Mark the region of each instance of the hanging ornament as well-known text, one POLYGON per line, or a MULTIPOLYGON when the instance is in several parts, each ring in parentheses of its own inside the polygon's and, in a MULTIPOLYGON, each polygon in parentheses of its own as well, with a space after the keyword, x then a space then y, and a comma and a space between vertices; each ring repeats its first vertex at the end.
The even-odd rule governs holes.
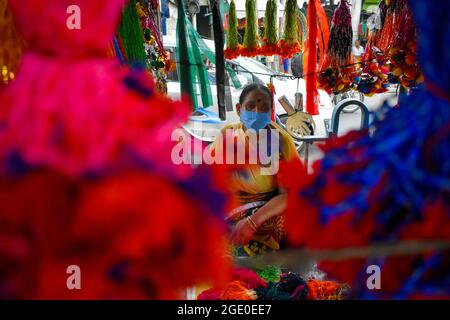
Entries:
POLYGON ((366 52, 364 56, 363 71, 360 78, 356 84, 359 91, 369 96, 378 93, 387 92, 389 84, 400 84, 407 89, 415 87, 424 81, 423 75, 416 62, 416 30, 413 22, 412 15, 406 0, 392 0, 388 2, 382 1, 379 6, 379 15, 378 19, 382 22, 379 29, 372 34, 366 47, 366 52))
MULTIPOLYGON (((379 9, 375 20, 378 21, 375 31, 371 35, 366 46, 366 50, 362 60, 362 70, 360 76, 355 79, 355 85, 357 90, 367 96, 372 96, 375 94, 386 92, 389 86, 389 70, 387 55, 380 49, 380 45, 384 27, 386 27, 385 23, 389 20, 388 16, 390 15, 388 6, 385 1, 381 1, 379 5, 379 9)), ((391 28, 389 22, 387 28, 391 28)))
POLYGON ((389 83, 389 68, 387 65, 387 58, 384 53, 372 45, 378 36, 378 32, 375 32, 370 38, 366 48, 366 51, 363 57, 363 69, 359 76, 355 78, 355 85, 357 90, 367 96, 371 96, 388 91, 389 83))
POLYGON ((224 52, 225 58, 230 59, 234 59, 238 57, 240 53, 241 46, 238 41, 238 22, 236 12, 236 6, 234 0, 232 0, 230 4, 229 14, 228 19, 228 29, 227 46, 224 52))
POLYGON ((285 10, 285 19, 283 36, 278 45, 279 47, 280 56, 286 59, 290 58, 296 53, 301 51, 301 47, 298 38, 298 31, 297 8, 297 0, 287 0, 285 10))
POLYGON ((315 171, 308 176, 301 163, 297 161, 297 168, 288 167, 288 172, 280 167, 280 184, 285 186, 289 199, 286 214, 287 233, 292 245, 315 248, 330 249, 357 247, 373 247, 379 244, 406 242, 412 246, 408 250, 420 248, 415 252, 399 251, 401 256, 383 249, 383 256, 378 259, 350 259, 320 263, 319 268, 334 278, 350 284, 353 298, 374 299, 406 299, 410 298, 449 299, 450 287, 447 280, 450 267, 450 252, 447 247, 436 245, 450 241, 450 204, 449 200, 450 184, 450 168, 448 164, 450 144, 450 79, 448 72, 450 61, 444 54, 438 54, 450 30, 450 4, 446 1, 440 1, 440 5, 420 0, 410 0, 419 33, 419 57, 425 76, 425 85, 415 90, 402 101, 398 109, 386 105, 376 113, 370 131, 355 132, 332 140, 324 149, 325 157, 315 164, 315 171), (360 278, 373 263, 382 265, 386 286, 379 290, 370 290, 360 278), (432 240, 435 248, 424 248, 423 244, 432 240))
POLYGON ((340 65, 344 65, 350 63, 351 59, 352 39, 351 12, 347 0, 341 0, 333 16, 328 47, 327 54, 331 60, 331 64, 340 65))
POLYGON ((341 0, 333 15, 329 42, 327 52, 320 68, 323 72, 319 73, 318 78, 318 87, 330 93, 335 93, 344 92, 352 88, 356 74, 356 69, 352 62, 351 49, 352 51, 352 37, 351 14, 347 0, 341 0))
POLYGON ((246 0, 246 27, 244 35, 244 40, 243 47, 241 51, 241 55, 250 57, 255 56, 259 54, 258 28, 256 1, 257 0, 246 0))
POLYGON ((423 76, 421 71, 416 62, 416 31, 411 12, 406 1, 404 0, 398 0, 396 3, 396 9, 394 13, 394 33, 392 37, 391 43, 387 53, 389 57, 391 70, 390 79, 391 83, 399 83, 405 88, 412 88, 423 82, 423 76))
POLYGON ((18 33, 15 28, 12 15, 8 7, 8 0, 0 0, 0 72, 0 87, 14 79, 16 71, 19 65, 22 54, 22 49, 24 45, 22 38, 18 33))
POLYGON ((263 44, 260 51, 261 55, 269 56, 273 55, 278 54, 279 50, 277 44, 278 40, 277 31, 277 5, 276 0, 268 0, 266 4, 265 21, 265 26, 263 44))

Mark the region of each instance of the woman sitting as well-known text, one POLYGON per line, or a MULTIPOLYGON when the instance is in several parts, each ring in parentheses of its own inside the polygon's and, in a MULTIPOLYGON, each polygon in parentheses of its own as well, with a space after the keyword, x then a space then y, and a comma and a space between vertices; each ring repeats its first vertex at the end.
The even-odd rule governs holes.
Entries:
MULTIPOLYGON (((234 245, 234 254, 251 256, 279 249, 283 246, 284 236, 283 213, 287 205, 287 198, 280 187, 278 181, 278 166, 273 166, 273 162, 286 161, 298 156, 293 140, 285 130, 270 119, 274 108, 272 94, 267 87, 259 84, 252 84, 245 87, 236 106, 237 112, 240 117, 240 123, 229 125, 222 129, 222 135, 210 146, 217 153, 221 150, 240 152, 245 147, 246 163, 233 169, 232 189, 237 207, 228 215, 227 220, 232 227, 231 240, 234 245), (269 170, 267 163, 261 160, 261 149, 266 149, 269 153, 271 161, 269 170), (258 155, 258 160, 252 163, 249 154, 255 150, 258 155), (232 140, 233 149, 226 145, 232 140)), ((232 157, 226 154, 227 159, 237 159, 233 153, 232 157)))

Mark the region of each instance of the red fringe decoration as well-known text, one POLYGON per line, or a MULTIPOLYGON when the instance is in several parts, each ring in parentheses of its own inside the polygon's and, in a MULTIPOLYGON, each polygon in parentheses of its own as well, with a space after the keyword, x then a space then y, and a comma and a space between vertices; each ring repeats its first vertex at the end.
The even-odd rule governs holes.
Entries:
POLYGON ((318 115, 318 102, 317 79, 316 70, 317 72, 317 37, 318 33, 316 0, 310 0, 308 8, 307 18, 308 20, 308 34, 306 42, 305 58, 307 63, 305 64, 306 68, 306 87, 307 94, 306 101, 306 112, 312 115, 318 115))

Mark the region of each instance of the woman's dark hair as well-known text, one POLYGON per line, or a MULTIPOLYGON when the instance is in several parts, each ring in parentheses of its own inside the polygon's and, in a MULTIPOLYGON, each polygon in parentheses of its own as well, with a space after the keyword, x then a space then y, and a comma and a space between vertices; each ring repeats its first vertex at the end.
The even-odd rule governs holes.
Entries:
POLYGON ((272 92, 270 91, 268 87, 262 84, 254 83, 253 83, 244 87, 244 88, 239 98, 239 102, 241 105, 244 101, 246 96, 251 92, 255 90, 258 90, 267 94, 270 98, 271 108, 273 108, 272 92))

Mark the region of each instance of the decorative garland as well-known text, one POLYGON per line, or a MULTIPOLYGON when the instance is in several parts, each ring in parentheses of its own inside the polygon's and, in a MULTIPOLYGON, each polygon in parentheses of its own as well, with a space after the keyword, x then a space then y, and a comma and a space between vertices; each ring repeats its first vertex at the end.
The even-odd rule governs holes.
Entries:
POLYGON ((136 8, 137 4, 137 0, 132 0, 123 8, 122 17, 118 32, 124 46, 127 63, 140 66, 146 68, 148 64, 147 57, 144 47, 144 36, 141 28, 140 19, 136 8))
POLYGON ((238 40, 238 21, 236 13, 236 6, 234 0, 232 0, 230 4, 228 20, 228 29, 227 46, 225 50, 224 49, 224 54, 227 59, 235 59, 240 55, 241 47, 238 40))
POLYGON ((277 0, 268 0, 266 4, 265 19, 265 26, 263 44, 260 49, 260 54, 267 56, 275 55, 279 53, 278 41, 277 30, 277 0))
POLYGON ((379 31, 372 34, 367 45, 362 64, 363 68, 360 76, 355 78, 355 85, 358 91, 368 96, 372 96, 376 94, 382 93, 387 91, 389 86, 389 67, 386 66, 386 56, 372 45, 379 36, 379 31))
POLYGON ((225 181, 227 174, 215 176, 216 166, 193 171, 191 166, 174 165, 170 155, 177 144, 170 139, 174 129, 189 118, 191 107, 185 100, 176 102, 155 91, 154 84, 148 73, 117 64, 115 59, 97 53, 106 53, 120 17, 123 0, 96 1, 76 0, 83 9, 83 28, 76 32, 67 32, 64 14, 68 2, 57 0, 29 0, 25 6, 22 1, 10 1, 10 7, 18 27, 29 45, 14 83, 0 89, 0 219, 1 259, 0 296, 6 299, 180 299, 180 291, 201 281, 224 281, 224 274, 228 273, 222 222, 215 214, 222 216, 229 210, 219 208, 227 202, 224 185, 214 186, 225 181), (82 290, 67 290, 65 268, 73 262, 88 270, 82 290), (203 257, 199 266, 198 256, 203 257))
POLYGON ((245 9, 246 7, 246 15, 247 19, 246 27, 244 35, 243 47, 240 53, 243 56, 251 57, 259 54, 260 47, 259 46, 258 26, 257 15, 256 0, 246 0, 245 9))
POLYGON ((362 73, 355 85, 359 91, 369 96, 387 91, 389 84, 395 84, 399 83, 405 88, 413 88, 422 83, 424 79, 421 71, 416 62, 416 43, 415 45, 416 32, 411 13, 406 0, 393 0, 389 1, 381 1, 379 7, 379 18, 382 23, 381 29, 377 30, 370 36, 365 53, 362 73))
MULTIPOLYGON (((167 73, 175 70, 176 66, 176 62, 170 59, 170 57, 165 50, 163 44, 155 19, 157 16, 157 12, 151 2, 145 5, 141 2, 137 2, 136 7, 141 23, 141 27, 143 31, 145 41, 144 46, 147 56, 153 77, 156 81, 158 91, 167 94, 167 73)), ((157 6, 156 10, 158 10, 157 6)))
MULTIPOLYGON (((450 61, 445 55, 436 55, 450 29, 449 17, 450 5, 446 0, 438 4, 419 0, 410 0, 419 32, 419 58, 425 74, 425 86, 415 90, 403 100, 399 108, 392 108, 386 105, 375 114, 375 120, 370 131, 356 132, 334 139, 324 146, 325 157, 315 164, 314 173, 309 176, 300 161, 280 168, 280 182, 287 190, 289 199, 286 217, 286 228, 291 244, 297 246, 330 249, 364 246, 385 241, 414 241, 428 240, 448 242, 450 238, 449 200, 450 184, 450 168, 447 164, 450 157, 450 81, 447 72, 450 61)), ((404 257, 387 257, 381 260, 356 260, 320 262, 320 268, 335 279, 351 284, 353 297, 362 298, 402 299, 423 297, 432 298, 450 298, 450 288, 448 284, 448 272, 442 271, 450 269, 450 253, 448 249, 411 254, 404 257), (369 290, 361 277, 371 264, 382 267, 385 286, 380 290, 369 290)))
POLYGON ((266 4, 264 37, 261 42, 261 46, 259 43, 257 29, 258 25, 256 17, 256 0, 246 0, 246 25, 243 45, 239 44, 238 39, 238 20, 236 16, 236 9, 234 1, 231 1, 228 19, 228 32, 227 47, 224 52, 226 59, 234 59, 240 56, 254 57, 260 55, 268 56, 279 55, 283 58, 290 58, 296 53, 301 51, 301 44, 299 40, 299 35, 307 29, 299 25, 299 18, 296 1, 294 0, 287 0, 285 11, 286 15, 284 31, 282 39, 278 40, 277 33, 277 0, 269 0, 266 4))
POLYGON ((303 64, 306 81, 306 90, 307 94, 306 99, 306 112, 312 115, 316 115, 319 114, 318 109, 317 73, 317 43, 318 33, 317 10, 316 5, 321 6, 317 0, 310 0, 309 2, 307 14, 308 28, 307 39, 305 42, 305 51, 303 57, 304 62, 303 64))

